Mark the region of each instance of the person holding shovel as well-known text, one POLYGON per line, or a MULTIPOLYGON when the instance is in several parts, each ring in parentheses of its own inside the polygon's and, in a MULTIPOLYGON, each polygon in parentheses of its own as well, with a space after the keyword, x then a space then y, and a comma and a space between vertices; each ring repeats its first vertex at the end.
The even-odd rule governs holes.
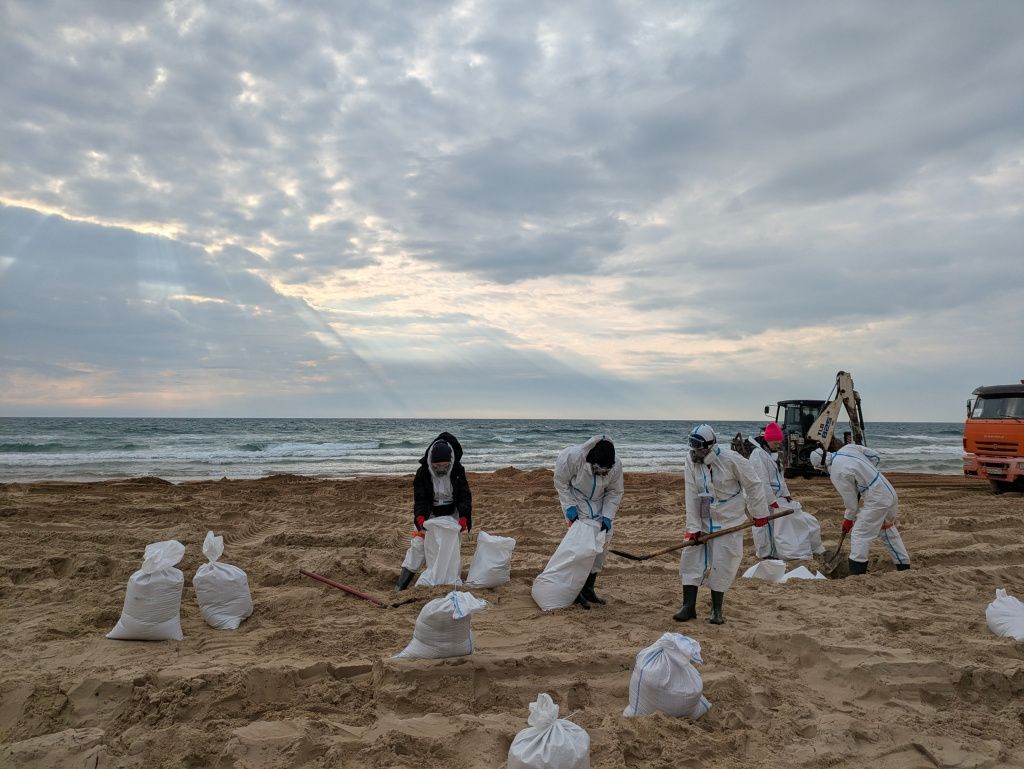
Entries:
POLYGON ((464 469, 461 463, 463 452, 460 442, 450 433, 444 432, 432 441, 422 458, 413 483, 414 496, 413 513, 414 533, 403 563, 395 590, 401 591, 407 588, 416 574, 425 565, 424 534, 424 525, 427 520, 443 516, 456 518, 463 532, 470 531, 472 524, 472 497, 464 469))
POLYGON ((680 569, 684 598, 683 606, 672 618, 679 622, 696 618, 696 603, 698 587, 706 583, 711 591, 712 603, 711 624, 724 624, 722 610, 724 595, 735 578, 743 554, 743 530, 705 541, 701 537, 748 521, 747 511, 753 511, 754 527, 767 525, 770 513, 761 482, 749 462, 736 452, 717 445, 717 436, 708 424, 700 424, 689 435, 690 450, 686 458, 684 471, 686 520, 686 541, 694 545, 683 548, 680 561, 680 569))
POLYGON ((880 455, 862 445, 846 444, 837 452, 825 452, 820 448, 813 451, 811 456, 814 466, 824 467, 845 505, 843 532, 849 534, 851 542, 848 563, 850 576, 867 573, 870 543, 877 538, 885 544, 889 555, 900 571, 910 569, 910 557, 895 524, 898 514, 898 497, 892 485, 879 470, 880 455))
POLYGON ((580 517, 599 522, 601 531, 607 532, 603 549, 596 557, 588 577, 575 602, 586 610, 593 603, 604 605, 607 601, 596 594, 594 587, 597 576, 603 568, 612 534, 612 524, 624 493, 622 464, 615 456, 614 444, 604 435, 593 437, 584 444, 563 449, 557 457, 554 473, 554 484, 566 522, 571 527, 580 517))

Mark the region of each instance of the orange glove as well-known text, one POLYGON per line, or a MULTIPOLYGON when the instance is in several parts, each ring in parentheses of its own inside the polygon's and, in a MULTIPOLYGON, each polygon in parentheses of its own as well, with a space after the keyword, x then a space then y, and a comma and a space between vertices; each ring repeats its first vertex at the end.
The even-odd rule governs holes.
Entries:
POLYGON ((754 518, 753 521, 754 526, 759 528, 765 526, 769 521, 769 517, 765 517, 761 518, 754 518))
POLYGON ((420 515, 415 517, 415 524, 418 530, 423 531, 424 525, 426 519, 424 515, 420 515))
POLYGON ((467 532, 467 520, 464 516, 459 518, 459 522, 460 528, 462 532, 467 532))
POLYGON ((842 525, 842 531, 847 533, 851 531, 854 526, 854 521, 849 519, 844 519, 842 525))
POLYGON ((700 532, 688 532, 685 537, 686 542, 693 542, 700 543, 700 532))

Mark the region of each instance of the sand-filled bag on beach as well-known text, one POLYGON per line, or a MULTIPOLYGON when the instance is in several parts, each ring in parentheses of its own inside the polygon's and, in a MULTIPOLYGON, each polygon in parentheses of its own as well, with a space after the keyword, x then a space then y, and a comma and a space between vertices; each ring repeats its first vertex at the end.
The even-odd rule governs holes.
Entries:
POLYGON ((181 640, 183 636, 180 621, 180 607, 184 581, 182 572, 174 567, 184 555, 185 546, 174 540, 151 543, 145 548, 143 566, 130 577, 121 616, 115 628, 105 637, 118 640, 181 640))
POLYGON ((513 538, 496 536, 481 531, 477 538, 475 553, 468 573, 466 583, 473 586, 484 587, 496 587, 510 582, 511 562, 511 557, 517 541, 513 538))
POLYGON ((473 641, 470 621, 472 615, 487 607, 487 602, 467 592, 453 591, 443 597, 432 600, 425 605, 417 618, 411 642, 395 657, 435 659, 473 654, 473 641))
POLYGON ((237 629, 243 620, 252 614, 253 607, 246 573, 238 567, 217 562, 224 550, 223 538, 209 531, 204 541, 203 553, 209 561, 197 569, 192 581, 203 618, 212 627, 218 629, 237 629))
POLYGON ((772 544, 774 544, 774 556, 782 560, 810 560, 820 545, 820 525, 814 516, 804 510, 798 501, 788 501, 779 501, 779 510, 794 510, 789 515, 772 521, 766 526, 753 529, 752 534, 758 558, 768 558, 773 556, 772 544))
POLYGON ((742 576, 749 579, 759 579, 774 583, 783 582, 786 569, 785 561, 773 559, 765 559, 752 566, 745 571, 742 576))
POLYGON ((424 524, 425 535, 424 540, 424 549, 427 568, 423 571, 415 584, 416 586, 453 585, 461 585, 461 528, 457 520, 450 516, 442 516, 427 520, 424 524))
POLYGON ((995 600, 989 604, 986 610, 986 620, 992 632, 1000 636, 1012 638, 1018 641, 1024 641, 1024 604, 1018 599, 1008 595, 1005 589, 997 589, 995 600))
POLYGON ((605 536, 598 521, 579 519, 571 526, 542 572, 535 578, 532 588, 533 599, 542 610, 565 608, 572 604, 585 583, 597 556, 604 546, 605 536))
POLYGON ((678 633, 665 633, 652 645, 644 649, 637 655, 629 689, 629 704, 622 715, 633 716, 661 712, 670 716, 685 717, 695 720, 700 718, 712 707, 703 694, 703 681, 694 664, 703 664, 699 644, 696 640, 678 633))
POLYGON ((520 731, 513 740, 508 752, 507 769, 589 769, 590 736, 584 729, 571 721, 558 718, 559 708, 548 694, 542 693, 529 707, 528 727, 520 731))

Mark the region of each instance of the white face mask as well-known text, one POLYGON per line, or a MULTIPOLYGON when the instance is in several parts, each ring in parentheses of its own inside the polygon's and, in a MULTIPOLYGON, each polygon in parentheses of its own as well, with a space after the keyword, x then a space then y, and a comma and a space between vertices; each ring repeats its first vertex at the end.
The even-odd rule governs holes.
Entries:
POLYGON ((690 459, 696 464, 701 464, 710 465, 714 456, 714 446, 700 449, 690 449, 690 459))
POLYGON ((596 476, 606 476, 610 472, 611 468, 603 468, 591 462, 592 473, 596 476))

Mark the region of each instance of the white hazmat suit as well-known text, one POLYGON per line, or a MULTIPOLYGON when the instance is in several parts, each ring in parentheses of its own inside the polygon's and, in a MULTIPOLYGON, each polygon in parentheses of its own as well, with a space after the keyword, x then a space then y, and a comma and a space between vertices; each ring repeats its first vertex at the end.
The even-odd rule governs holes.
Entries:
POLYGON ((868 562, 870 544, 876 537, 885 544, 888 554, 898 567, 909 567, 910 558, 895 524, 898 514, 898 499, 895 490, 879 469, 880 455, 866 447, 850 443, 838 451, 825 455, 831 481, 845 503, 844 519, 854 521, 851 538, 850 560, 860 563, 868 562))
POLYGON ((764 527, 755 528, 752 533, 757 556, 762 559, 807 560, 824 552, 819 523, 815 517, 803 509, 798 502, 792 500, 788 486, 775 458, 755 440, 747 440, 752 449, 749 460, 761 481, 766 500, 770 506, 775 502, 780 510, 795 509, 790 515, 771 521, 764 527))
MULTIPOLYGON (((603 517, 613 521, 624 492, 622 463, 616 458, 613 466, 606 475, 596 475, 586 457, 600 440, 608 440, 606 436, 594 436, 582 445, 567 447, 560 452, 556 460, 554 475, 554 484, 564 516, 570 508, 576 508, 579 518, 600 521, 603 517)), ((590 572, 594 574, 601 572, 607 553, 607 548, 612 536, 612 531, 608 530, 602 550, 596 557, 590 572)))
MULTIPOLYGON (((684 474, 685 482, 686 532, 708 534, 747 522, 747 509, 760 518, 769 516, 767 503, 761 481, 748 461, 734 451, 716 445, 702 463, 695 463, 689 453, 686 458, 684 474), (710 508, 702 515, 701 497, 710 500, 710 508)), ((712 591, 724 592, 733 584, 743 553, 743 532, 739 531, 715 539, 700 545, 683 548, 680 563, 680 572, 683 586, 698 586, 707 584, 712 591)))

